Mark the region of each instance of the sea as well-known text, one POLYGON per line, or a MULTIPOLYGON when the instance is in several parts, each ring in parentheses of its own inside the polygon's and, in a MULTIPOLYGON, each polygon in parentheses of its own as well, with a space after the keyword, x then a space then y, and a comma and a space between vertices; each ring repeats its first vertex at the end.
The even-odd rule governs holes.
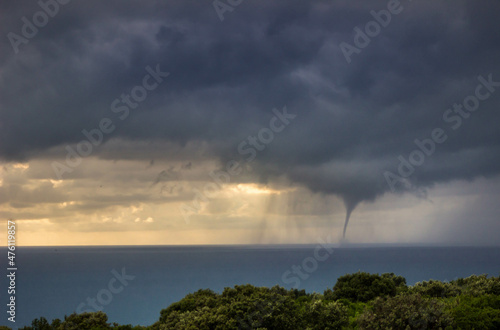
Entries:
MULTIPOLYGON (((408 285, 431 279, 447 281, 476 274, 500 275, 500 247, 437 247, 415 246, 339 246, 315 244, 311 245, 166 246, 16 247, 15 289, 16 323, 7 320, 9 278, 4 275, 0 289, 3 309, 0 324, 16 328, 31 324, 31 320, 43 316, 50 321, 55 318, 63 319, 72 313, 100 309, 108 315, 108 321, 121 324, 150 325, 159 319, 160 311, 190 293, 207 288, 220 293, 227 287, 246 284, 269 287, 277 285, 287 288, 296 288, 321 293, 328 288, 332 288, 339 276, 360 271, 372 273, 393 273, 405 277, 408 285)), ((4 246, 0 263, 8 276, 7 251, 4 246)))

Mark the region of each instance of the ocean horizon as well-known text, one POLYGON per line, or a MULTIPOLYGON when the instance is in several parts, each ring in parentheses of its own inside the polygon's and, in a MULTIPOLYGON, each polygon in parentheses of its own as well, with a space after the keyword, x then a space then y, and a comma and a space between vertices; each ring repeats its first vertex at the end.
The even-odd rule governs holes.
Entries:
MULTIPOLYGON (((443 281, 474 275, 487 274, 497 277, 500 273, 500 246, 452 246, 337 244, 289 244, 285 245, 227 245, 73 246, 29 247, 21 246, 16 248, 17 269, 16 274, 16 323, 8 322, 6 315, 0 324, 15 328, 30 325, 32 320, 42 316, 50 320, 76 312, 102 310, 108 315, 108 321, 123 324, 150 325, 157 321, 161 310, 181 299, 187 294, 202 289, 210 289, 219 293, 226 287, 247 284, 269 287, 276 285, 321 293, 328 288, 332 288, 339 276, 360 271, 375 273, 393 273, 405 277, 408 285, 432 279, 443 281)), ((2 303, 7 303, 6 298, 2 298, 2 303)), ((3 281, 7 284, 5 275, 3 281)))

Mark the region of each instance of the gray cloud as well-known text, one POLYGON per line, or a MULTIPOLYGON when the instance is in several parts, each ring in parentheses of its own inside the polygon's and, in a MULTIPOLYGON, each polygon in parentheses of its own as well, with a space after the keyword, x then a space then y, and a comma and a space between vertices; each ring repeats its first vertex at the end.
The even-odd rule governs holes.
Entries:
MULTIPOLYGON (((265 1, 246 2, 220 23, 210 2, 185 1, 151 2, 73 2, 60 8, 60 12, 15 55, 7 38, 2 38, 0 61, 0 156, 5 162, 54 157, 54 153, 64 155, 64 146, 84 139, 82 130, 96 128, 102 117, 109 117, 118 128, 103 139, 108 143, 96 149, 95 155, 108 159, 141 159, 153 165, 152 159, 171 157, 189 164, 205 159, 228 160, 238 158, 237 146, 242 140, 266 126, 271 116, 271 109, 285 106, 298 118, 258 156, 253 166, 262 183, 284 174, 293 183, 302 185, 317 193, 339 195, 351 211, 359 202, 372 201, 391 190, 382 173, 389 171, 396 173, 399 154, 407 158, 415 148, 414 139, 429 138, 433 129, 442 128, 449 137, 408 179, 417 190, 453 180, 496 176, 500 171, 499 89, 455 131, 443 119, 444 112, 474 92, 479 74, 500 82, 499 2, 459 1, 449 4, 421 1, 417 3, 401 2, 405 9, 347 65, 339 45, 342 41, 353 43, 353 27, 362 27, 371 19, 370 10, 385 9, 387 1, 329 2, 328 1, 297 1, 270 4, 265 1), (112 102, 141 82, 146 66, 156 66, 172 74, 122 121, 109 109, 112 102)), ((0 9, 8 14, 0 24, 0 31, 21 33, 22 16, 29 17, 40 8, 34 3, 1 3, 0 9)), ((167 170, 152 181, 153 185, 164 181, 167 170)))

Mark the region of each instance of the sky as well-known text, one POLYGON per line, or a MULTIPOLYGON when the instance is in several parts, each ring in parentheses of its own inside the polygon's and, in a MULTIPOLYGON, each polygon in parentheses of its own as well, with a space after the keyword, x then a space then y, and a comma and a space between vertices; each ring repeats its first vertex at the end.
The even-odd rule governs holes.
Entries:
POLYGON ((204 1, 116 1, 44 0, 0 3, 0 213, 3 224, 1 242, 6 242, 6 219, 15 220, 17 245, 276 244, 315 243, 321 240, 333 243, 496 245, 500 228, 500 38, 499 1, 302 1, 226 0, 204 1))

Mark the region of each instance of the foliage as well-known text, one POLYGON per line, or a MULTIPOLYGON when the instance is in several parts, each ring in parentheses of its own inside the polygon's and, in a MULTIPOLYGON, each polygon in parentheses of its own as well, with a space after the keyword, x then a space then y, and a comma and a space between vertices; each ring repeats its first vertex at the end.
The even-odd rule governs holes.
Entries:
POLYGON ((373 274, 359 272, 340 277, 332 289, 327 289, 324 294, 310 293, 295 289, 288 290, 278 286, 268 288, 249 285, 238 285, 232 288, 225 288, 221 294, 207 289, 188 294, 182 299, 161 310, 159 320, 149 327, 127 325, 109 324, 106 313, 101 312, 66 315, 63 321, 55 319, 50 323, 43 317, 33 320, 32 325, 21 329, 28 330, 116 329, 120 330, 211 329, 276 329, 280 330, 299 329, 315 330, 338 329, 500 329, 500 277, 489 277, 485 275, 473 276, 448 282, 429 280, 407 287, 405 278, 391 274, 373 274))
POLYGON ((277 286, 270 288, 259 288, 249 285, 244 285, 225 289, 220 295, 204 290, 200 290, 193 294, 188 295, 180 301, 161 311, 159 323, 153 325, 159 329, 229 329, 248 328, 295 329, 298 322, 298 306, 293 299, 306 292, 288 291, 277 286))
POLYGON ((333 288, 333 290, 328 289, 324 292, 325 298, 331 300, 346 299, 353 302, 357 301, 366 302, 371 300, 377 297, 394 296, 399 292, 406 289, 406 282, 405 278, 401 276, 397 276, 392 273, 386 273, 381 275, 375 274, 371 274, 364 272, 356 272, 358 273, 345 275, 340 277, 333 288))
POLYGON ((492 277, 488 278, 487 275, 472 275, 472 276, 451 281, 452 282, 444 282, 433 280, 416 283, 413 287, 410 288, 410 292, 419 293, 424 296, 440 298, 453 297, 464 294, 474 296, 478 296, 487 294, 500 295, 500 277, 492 277))
POLYGON ((480 296, 462 295, 455 298, 451 304, 450 313, 454 320, 457 328, 466 329, 500 329, 500 296, 487 294, 488 295, 480 296))
POLYGON ((32 329, 35 330, 51 330, 52 328, 52 327, 49 323, 46 318, 42 317, 38 318, 40 319, 36 319, 32 321, 32 329))
POLYGON ((337 302, 341 303, 347 308, 348 314, 349 324, 349 328, 356 328, 358 319, 362 313, 366 310, 367 306, 367 303, 361 302, 352 302, 346 299, 339 299, 341 300, 337 300, 337 302))
POLYGON ((95 330, 110 329, 110 326, 107 322, 107 315, 101 311, 97 312, 91 313, 84 313, 78 314, 74 313, 69 316, 65 316, 64 320, 60 325, 58 330, 95 330))
POLYGON ((305 318, 307 326, 307 329, 316 330, 321 330, 340 329, 348 325, 348 311, 346 306, 338 302, 333 302, 325 300, 316 300, 309 304, 305 314, 305 318))
POLYGON ((487 275, 473 275, 464 279, 459 279, 449 282, 452 284, 461 288, 461 292, 468 295, 475 296, 486 295, 484 294, 500 295, 500 276, 494 277, 487 277, 487 275))
POLYGON ((359 327, 363 329, 445 329, 453 326, 453 321, 451 317, 445 313, 445 303, 434 298, 425 298, 418 294, 402 294, 394 297, 382 298, 378 297, 371 303, 371 308, 366 310, 359 318, 358 323, 359 327))
POLYGON ((458 295, 462 292, 462 288, 452 283, 448 282, 444 282, 433 280, 429 280, 431 281, 426 281, 417 283, 409 289, 409 292, 422 295, 422 296, 439 298, 454 297, 458 295))
POLYGON ((64 317, 64 322, 58 319, 54 319, 50 325, 47 320, 43 317, 33 320, 31 327, 25 327, 21 330, 98 330, 111 329, 111 326, 107 322, 107 316, 104 312, 100 311, 98 312, 77 314, 75 313, 64 317))

